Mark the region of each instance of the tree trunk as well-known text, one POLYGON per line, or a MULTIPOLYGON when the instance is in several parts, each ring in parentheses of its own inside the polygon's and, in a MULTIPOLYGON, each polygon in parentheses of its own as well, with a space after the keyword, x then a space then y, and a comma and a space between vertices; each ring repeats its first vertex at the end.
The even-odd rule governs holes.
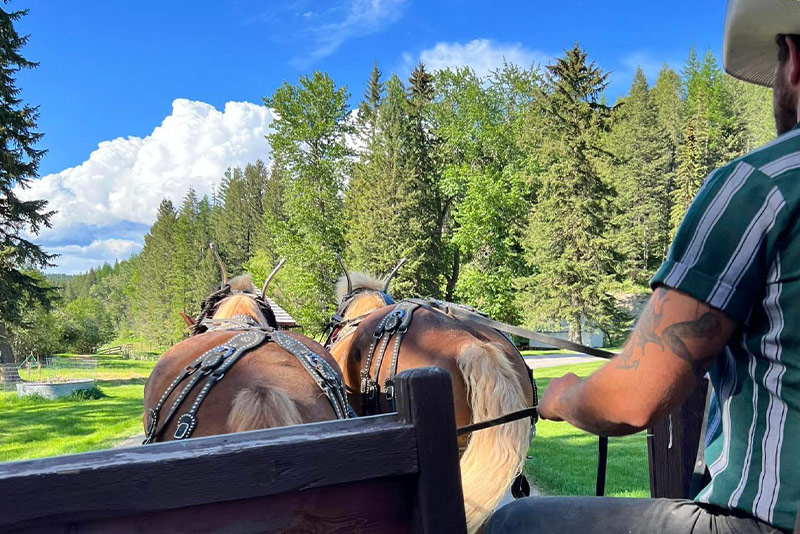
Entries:
POLYGON ((454 299, 454 293, 458 280, 460 268, 460 251, 457 247, 454 252, 453 259, 452 272, 447 284, 445 297, 445 301, 452 302, 454 299))
POLYGON ((582 343, 582 331, 581 318, 580 314, 575 314, 572 319, 569 323, 569 340, 576 343, 582 343))
POLYGON ((16 364, 11 345, 10 344, 7 331, 4 323, 0 322, 0 383, 16 383, 21 381, 17 371, 16 364))

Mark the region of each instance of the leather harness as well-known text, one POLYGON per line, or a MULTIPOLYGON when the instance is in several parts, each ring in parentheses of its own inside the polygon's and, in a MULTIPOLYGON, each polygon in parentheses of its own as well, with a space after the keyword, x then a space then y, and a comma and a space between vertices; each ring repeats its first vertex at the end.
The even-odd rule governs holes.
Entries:
MULTIPOLYGON (((384 391, 390 412, 395 410, 395 401, 394 380, 396 375, 400 346, 412 320, 414 312, 421 307, 427 310, 442 314, 460 321, 468 321, 473 317, 488 317, 487 315, 469 306, 435 300, 419 299, 410 298, 402 301, 391 311, 380 320, 373 333, 372 338, 360 376, 360 401, 363 415, 380 414, 380 386, 377 381, 385 354, 392 337, 394 338, 389 374, 384 384, 384 391), (460 313, 450 313, 456 308, 460 313), (372 369, 373 358, 375 362, 374 371, 372 369)), ((342 336, 345 328, 357 327, 369 314, 350 319, 342 319, 346 308, 358 293, 363 292, 364 288, 360 288, 345 297, 331 321, 329 334, 325 344, 328 348, 342 336)), ((534 428, 537 421, 538 390, 533 374, 529 373, 533 391, 534 400, 533 407, 514 414, 509 414, 496 420, 472 424, 459 430, 459 435, 476 430, 530 416, 534 428)), ((523 472, 515 478, 511 491, 514 498, 529 496, 530 487, 523 472)), ((499 332, 515 347, 508 334, 495 328, 499 332)), ((389 300, 394 303, 391 297, 382 292, 385 301, 389 300)), ((517 349, 517 354, 522 357, 517 349)))
MULTIPOLYGON (((201 404, 215 384, 222 380, 228 370, 246 353, 265 343, 274 342, 296 358, 328 399, 338 419, 355 418, 355 413, 347 401, 343 381, 331 365, 302 342, 272 326, 264 327, 251 317, 240 315, 224 319, 207 319, 221 300, 231 294, 230 287, 226 286, 203 302, 203 311, 193 329, 194 333, 214 331, 238 331, 235 335, 224 343, 208 350, 185 367, 166 389, 155 406, 148 411, 148 422, 146 436, 142 444, 149 444, 159 437, 175 416, 190 392, 205 378, 204 384, 188 411, 180 415, 173 438, 177 440, 189 438, 197 425, 197 412, 201 404), (159 417, 167 399, 186 379, 186 381, 160 425, 159 417)), ((274 315, 270 309, 265 316, 274 320, 274 315)))

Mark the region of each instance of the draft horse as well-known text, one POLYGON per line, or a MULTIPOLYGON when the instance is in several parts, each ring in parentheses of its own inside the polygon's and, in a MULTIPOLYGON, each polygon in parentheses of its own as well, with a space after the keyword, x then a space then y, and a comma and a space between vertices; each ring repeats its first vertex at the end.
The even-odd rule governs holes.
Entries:
MULTIPOLYGON (((360 416, 392 410, 394 400, 393 381, 396 373, 411 368, 433 366, 444 368, 451 374, 457 427, 492 419, 535 405, 535 389, 530 371, 513 343, 500 332, 474 322, 458 319, 440 311, 435 301, 408 300, 396 303, 388 293, 390 281, 403 262, 385 279, 380 280, 361 273, 349 273, 343 264, 344 276, 339 279, 336 289, 338 307, 326 345, 342 369, 350 401, 360 416)), ((528 418, 486 429, 459 438, 461 474, 469 533, 477 532, 523 469, 533 427, 532 420, 528 418)))
POLYGON ((145 384, 145 409, 143 419, 146 435, 145 443, 173 440, 314 422, 355 416, 346 401, 340 368, 327 350, 311 339, 299 333, 278 330, 274 314, 266 300, 267 288, 283 261, 271 272, 259 294, 248 275, 241 275, 228 282, 224 267, 214 251, 222 272, 222 287, 203 302, 201 315, 195 320, 184 316, 192 331, 192 336, 176 345, 161 357, 145 384))

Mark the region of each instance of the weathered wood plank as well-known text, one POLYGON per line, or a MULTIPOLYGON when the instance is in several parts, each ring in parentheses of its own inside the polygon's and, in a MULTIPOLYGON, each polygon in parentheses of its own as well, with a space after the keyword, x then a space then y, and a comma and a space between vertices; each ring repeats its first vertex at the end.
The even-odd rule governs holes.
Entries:
POLYGON ((405 371, 398 376, 398 413, 407 421, 413 424, 416 430, 416 445, 419 451, 419 476, 417 482, 413 532, 466 534, 466 523, 462 492, 451 380, 450 376, 445 370, 438 368, 422 368, 405 371))
POLYGON ((388 415, 345 421, 328 422, 197 439, 8 464, 0 466, 0 530, 21 521, 69 513, 76 519, 127 515, 149 511, 171 509, 237 499, 246 499, 380 477, 416 474, 418 467, 415 430, 411 424, 398 422, 398 416, 388 415), (30 506, 30 502, 38 502, 44 494, 48 497, 46 506, 30 506))
POLYGON ((708 381, 704 379, 681 407, 648 430, 648 451, 651 498, 689 498, 691 481, 702 431, 702 425, 708 387, 708 381))
POLYGON ((399 414, 281 428, 0 465, 0 531, 12 534, 53 533, 87 534, 104 532, 171 534, 181 532, 271 533, 296 532, 391 534, 412 532, 465 534, 466 530, 460 481, 452 393, 449 374, 441 369, 416 369, 397 376, 399 414))
POLYGON ((301 492, 235 501, 209 503, 203 505, 104 519, 77 521, 70 516, 33 521, 12 530, 3 530, 4 534, 24 534, 34 532, 38 534, 176 534, 197 533, 260 534, 297 533, 346 534, 356 532, 362 534, 406 534, 412 532, 410 523, 413 488, 415 483, 412 476, 372 480, 312 489, 301 492))

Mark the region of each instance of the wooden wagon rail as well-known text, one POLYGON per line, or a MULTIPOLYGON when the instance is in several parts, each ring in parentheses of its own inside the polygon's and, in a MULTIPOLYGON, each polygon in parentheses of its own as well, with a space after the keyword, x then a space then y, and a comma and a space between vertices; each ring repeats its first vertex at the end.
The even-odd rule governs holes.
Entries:
POLYGON ((0 530, 6 534, 39 533, 149 532, 154 533, 193 532, 266 533, 289 532, 359 532, 368 533, 433 532, 466 533, 450 379, 441 369, 415 369, 398 376, 398 413, 393 414, 203 438, 0 465, 0 530))

